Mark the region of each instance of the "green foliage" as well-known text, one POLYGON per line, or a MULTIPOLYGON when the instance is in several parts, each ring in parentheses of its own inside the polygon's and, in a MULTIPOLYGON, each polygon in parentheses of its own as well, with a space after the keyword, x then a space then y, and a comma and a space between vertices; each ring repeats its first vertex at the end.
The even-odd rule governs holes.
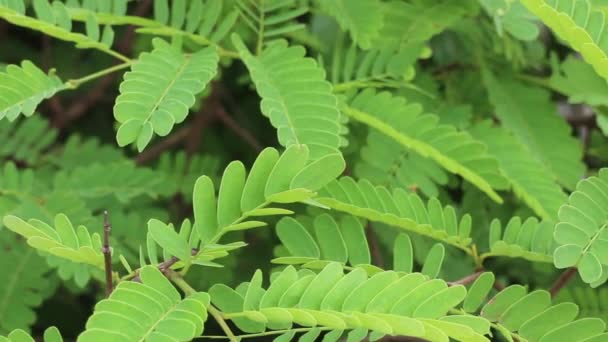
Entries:
POLYGON ((451 126, 438 124, 438 119, 435 115, 423 114, 421 106, 416 104, 407 104, 403 98, 394 97, 387 93, 376 93, 371 90, 366 90, 358 95, 351 103, 351 107, 345 108, 346 114, 358 121, 364 122, 397 142, 406 148, 433 160, 449 171, 459 174, 485 192, 494 200, 500 202, 501 198, 491 187, 503 187, 504 180, 500 174, 496 160, 486 153, 486 147, 473 139, 465 132, 459 132, 451 126))
POLYGON ((90 234, 85 226, 79 226, 75 229, 69 219, 64 215, 60 214, 55 217, 54 228, 39 220, 30 220, 26 222, 19 218, 14 216, 5 216, 3 220, 5 226, 10 230, 24 237, 29 245, 41 251, 69 260, 80 263, 89 264, 103 269, 103 256, 101 252, 101 240, 98 234, 90 234))
POLYGON ((105 26, 104 30, 100 30, 98 23, 94 16, 88 16, 86 19, 86 30, 85 34, 81 33, 72 32, 72 21, 66 7, 61 2, 56 1, 52 4, 47 0, 33 0, 33 6, 36 14, 36 18, 25 15, 25 4, 24 0, 3 0, 0 4, 0 17, 12 24, 38 31, 58 39, 74 43, 79 48, 87 49, 91 48, 100 50, 122 60, 128 59, 110 48, 114 39, 114 32, 110 26, 105 26))
POLYGON ((382 186, 375 186, 366 180, 355 181, 349 177, 344 177, 329 183, 315 200, 332 209, 377 222, 379 222, 436 239, 466 250, 471 240, 469 236, 471 231, 471 217, 467 214, 458 221, 454 208, 450 206, 442 207, 438 199, 430 199, 426 205, 418 195, 399 188, 395 189, 392 193, 382 186))
POLYGON ((4 121, 0 121, 0 140, 5 142, 0 149, 0 159, 3 160, 11 158, 28 164, 36 164, 57 137, 57 131, 49 128, 48 122, 40 117, 35 116, 25 120, 21 120, 11 123, 4 121))
POLYGON ((364 270, 357 268, 345 275, 340 264, 330 263, 317 275, 304 272, 299 273, 291 266, 274 276, 274 280, 267 289, 262 286, 262 272, 257 271, 249 283, 236 291, 222 284, 213 286, 209 291, 213 303, 226 312, 228 317, 241 329, 248 332, 260 332, 266 329, 289 329, 294 323, 306 327, 316 327, 340 331, 349 330, 363 330, 365 336, 368 330, 380 334, 414 336, 436 341, 450 337, 487 340, 464 321, 457 323, 447 316, 448 311, 458 305, 466 295, 466 289, 461 285, 449 287, 446 283, 440 280, 431 280, 419 273, 404 275, 391 271, 382 272, 368 278, 364 270))
POLYGON ((234 342, 250 339, 285 341, 377 341, 392 336, 436 342, 460 341, 597 342, 606 340, 607 299, 604 284, 608 277, 608 147, 606 0, 247 0, 0 0, 0 40, 5 43, 0 58, 0 336, 0 341, 181 341, 223 339, 234 342))
POLYGON ((379 0, 359 1, 330 0, 320 2, 323 9, 331 15, 335 17, 340 26, 344 31, 348 31, 353 41, 363 49, 367 49, 371 47, 373 40, 377 38, 383 25, 383 5, 379 0))
MULTIPOLYGON (((35 339, 24 331, 20 329, 16 329, 6 336, 0 336, 0 341, 5 342, 32 342, 36 341, 35 339)), ((62 342, 63 339, 59 331, 56 327, 50 327, 45 330, 43 336, 43 340, 41 341, 48 342, 62 342)))
POLYGON ((122 341, 168 339, 175 341, 188 341, 202 333, 207 316, 207 307, 209 303, 209 296, 205 293, 193 293, 182 299, 180 295, 163 274, 154 267, 150 266, 141 269, 139 276, 142 282, 123 282, 115 289, 110 297, 99 302, 95 307, 95 311, 86 323, 86 330, 79 336, 79 341, 92 341, 113 340, 122 341), (126 313, 128 319, 124 319, 126 313))
POLYGON ((539 217, 554 221, 557 217, 557 211, 561 204, 565 201, 566 197, 561 188, 555 181, 547 177, 550 173, 549 169, 534 157, 528 148, 505 130, 498 127, 493 127, 487 122, 478 125, 471 130, 471 135, 484 143, 488 146, 488 152, 498 159, 501 171, 510 182, 514 193, 522 199, 539 217))
POLYGON ((548 26, 555 32, 557 36, 567 42, 571 47, 582 55, 588 63, 592 65, 597 73, 608 80, 608 73, 605 68, 608 62, 606 40, 606 36, 604 33, 605 21, 605 15, 603 11, 593 8, 589 0, 569 0, 561 1, 533 0, 520 0, 531 12, 535 14, 548 26))
POLYGON ((154 40, 155 49, 150 53, 144 53, 125 76, 120 88, 121 94, 117 97, 114 109, 114 116, 121 125, 117 133, 117 141, 120 147, 135 142, 140 153, 151 140, 153 133, 163 136, 169 134, 174 125, 184 121, 188 113, 188 109, 195 104, 195 95, 201 92, 215 75, 218 61, 218 56, 212 48, 203 49, 189 56, 185 56, 162 40, 154 40))
MULTIPOLYGON (((251 74, 252 79, 262 99, 261 107, 262 113, 270 119, 271 123, 277 130, 279 144, 286 147, 296 144, 305 144, 309 146, 312 159, 328 158, 327 162, 340 157, 339 147, 344 144, 340 135, 343 131, 340 119, 340 113, 337 107, 337 99, 332 93, 332 87, 330 83, 324 80, 324 72, 312 59, 304 57, 305 51, 304 47, 288 47, 285 41, 281 41, 271 44, 260 57, 252 56, 238 36, 233 36, 233 41, 251 74), (300 81, 301 78, 288 76, 292 74, 299 75, 306 81, 300 81), (315 101, 303 100, 314 97, 315 101)), ((340 174, 344 168, 335 168, 336 175, 340 174)))
POLYGON ((59 78, 52 73, 46 74, 31 62, 26 60, 21 63, 21 66, 14 65, 10 65, 6 67, 4 72, 0 72, 0 86, 3 90, 0 105, 0 120, 5 117, 9 120, 13 121, 21 114, 26 116, 30 116, 35 112, 36 108, 44 99, 49 98, 59 91, 63 90, 65 86, 59 78))
POLYGON ((249 0, 236 0, 240 16, 251 30, 257 35, 257 53, 261 52, 264 41, 296 31, 304 29, 305 25, 297 23, 297 18, 308 13, 308 8, 299 3, 295 0, 279 1, 249 0))
POLYGON ((608 333, 604 332, 606 328, 605 322, 598 318, 584 318, 576 319, 579 310, 575 304, 566 302, 552 305, 550 294, 542 290, 537 290, 529 293, 523 286, 513 285, 500 292, 481 309, 481 316, 492 322, 496 322, 496 329, 503 335, 510 336, 511 332, 515 332, 527 341, 554 341, 558 340, 569 341, 573 340, 600 341, 608 337, 608 333))
POLYGON ((581 161, 581 151, 577 141, 570 136, 570 127, 559 117, 555 107, 550 101, 548 92, 540 88, 533 88, 509 78, 497 78, 489 72, 484 72, 484 81, 487 85, 490 99, 496 110, 496 114, 506 128, 522 143, 527 146, 536 159, 541 161, 549 170, 552 177, 569 189, 573 189, 583 173, 585 168, 581 161), (530 115, 526 108, 532 108, 537 115, 530 115))
POLYGON ((3 234, 0 241, 4 256, 0 259, 0 266, 9 275, 0 285, 0 333, 6 333, 12 330, 31 326, 37 320, 33 309, 41 304, 43 300, 52 295, 51 279, 46 276, 47 267, 43 258, 37 255, 34 249, 29 248, 21 241, 17 240, 14 236, 3 234))
POLYGON ((531 217, 523 221, 520 217, 512 217, 503 229, 499 220, 495 219, 491 222, 489 236, 489 240, 490 252, 482 257, 498 256, 519 257, 532 261, 543 262, 553 262, 552 254, 554 249, 553 235, 554 229, 552 223, 548 221, 538 222, 537 218, 531 217))
POLYGON ((587 178, 579 183, 575 192, 570 195, 568 202, 559 209, 559 221, 555 228, 555 240, 559 246, 554 252, 555 266, 561 268, 576 266, 583 281, 595 287, 604 283, 608 278, 606 254, 608 250, 606 235, 608 224, 606 220, 608 214, 606 205, 608 200, 608 170, 603 169, 597 176, 587 178))

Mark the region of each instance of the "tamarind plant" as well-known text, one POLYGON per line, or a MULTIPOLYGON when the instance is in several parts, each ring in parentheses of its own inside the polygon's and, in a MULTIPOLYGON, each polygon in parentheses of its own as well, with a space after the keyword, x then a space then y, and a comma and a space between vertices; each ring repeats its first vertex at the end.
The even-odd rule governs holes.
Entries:
POLYGON ((0 0, 0 341, 200 341, 204 340, 345 341, 431 341, 608 342, 608 169, 601 168, 608 160, 608 0, 0 0))

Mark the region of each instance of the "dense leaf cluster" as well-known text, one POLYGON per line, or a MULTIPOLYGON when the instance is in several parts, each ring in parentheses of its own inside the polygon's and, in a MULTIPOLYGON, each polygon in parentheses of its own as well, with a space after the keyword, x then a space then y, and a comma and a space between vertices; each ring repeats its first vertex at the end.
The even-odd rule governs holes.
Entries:
POLYGON ((608 169, 602 168, 608 161, 608 0, 0 0, 0 253, 0 341, 163 341, 271 339, 278 341, 375 341, 397 336, 435 342, 461 341, 598 342, 608 341, 608 169))

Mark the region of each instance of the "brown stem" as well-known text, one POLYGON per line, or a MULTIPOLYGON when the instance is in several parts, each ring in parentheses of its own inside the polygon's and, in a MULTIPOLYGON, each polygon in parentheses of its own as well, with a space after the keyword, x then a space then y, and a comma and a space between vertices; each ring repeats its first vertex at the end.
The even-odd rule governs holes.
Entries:
POLYGON ((210 104, 209 98, 213 96, 213 93, 202 103, 200 110, 196 113, 194 118, 189 125, 190 129, 185 139, 185 146, 186 154, 190 156, 194 155, 198 150, 201 141, 202 135, 204 128, 213 120, 213 116, 209 115, 208 107, 210 104))
POLYGON ((253 150, 257 153, 261 152, 262 148, 261 144, 254 136, 250 131, 241 126, 228 114, 223 106, 217 106, 214 113, 217 118, 237 135, 251 146, 253 150))
POLYGON ((191 129, 190 127, 183 127, 165 138, 161 141, 138 155, 134 158, 135 162, 139 165, 145 164, 147 162, 153 160, 159 156, 162 152, 178 144, 184 140, 188 136, 191 129))
POLYGON ((563 272, 554 283, 551 287, 549 291, 551 295, 551 297, 555 297, 563 287, 567 285, 567 284, 573 277, 577 272, 577 268, 569 268, 563 272))
POLYGON ((505 285, 504 285, 497 280, 496 279, 493 285, 493 288, 498 291, 500 292, 501 291, 505 289, 505 285))
POLYGON ((105 272, 106 288, 106 297, 109 297, 113 289, 112 270, 111 254, 110 243, 110 235, 111 227, 108 216, 108 211, 104 211, 104 240, 102 250, 103 255, 104 253, 105 272))
POLYGON ((461 285, 467 285, 474 282, 480 275, 484 273, 484 271, 480 270, 461 279, 452 282, 448 282, 449 287, 450 286, 461 285))
MULTIPOLYGON (((135 36, 135 32, 136 26, 130 25, 126 30, 121 41, 117 45, 117 49, 120 53, 125 54, 129 54, 132 49, 133 43, 135 36)), ((137 8, 134 11, 132 15, 135 16, 142 17, 146 15, 149 11, 151 7, 152 1, 150 0, 144 0, 139 3, 137 8)))

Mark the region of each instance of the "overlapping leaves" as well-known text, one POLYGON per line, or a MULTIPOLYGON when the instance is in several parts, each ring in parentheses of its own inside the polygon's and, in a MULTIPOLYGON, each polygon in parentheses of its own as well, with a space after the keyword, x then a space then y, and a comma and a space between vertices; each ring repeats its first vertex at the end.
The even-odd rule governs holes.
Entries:
POLYGON ((88 264, 103 269, 103 255, 101 252, 101 241, 100 236, 96 233, 91 235, 85 226, 79 226, 76 230, 69 219, 63 214, 58 214, 55 218, 54 227, 36 219, 25 221, 15 216, 10 215, 3 218, 4 225, 10 230, 22 236, 27 239, 27 243, 32 247, 59 257, 65 259, 80 263, 88 264))
POLYGON ((459 221, 453 207, 449 206, 443 207, 437 199, 430 199, 426 205, 418 195, 396 188, 392 193, 384 187, 372 185, 368 180, 362 180, 355 182, 351 177, 343 177, 328 184, 314 200, 335 210, 373 221, 380 222, 442 241, 462 249, 467 250, 470 243, 471 219, 470 215, 464 215, 459 221))
POLYGON ((608 169, 601 169, 598 176, 590 177, 578 183, 576 190, 569 196, 567 204, 563 205, 559 211, 559 221, 555 228, 555 240, 559 246, 554 252, 555 266, 559 268, 577 267, 583 281, 595 287, 604 283, 608 278, 608 169))
POLYGON ((550 295, 547 291, 539 290, 528 293, 527 289, 520 285, 514 285, 505 289, 492 298, 481 310, 480 316, 495 323, 498 331, 511 340, 514 335, 531 342, 568 341, 577 341, 598 342, 606 340, 608 333, 605 333, 606 325, 604 321, 598 318, 576 318, 578 314, 578 308, 575 304, 566 302, 552 305, 550 295))
POLYGON ((498 162, 487 153, 487 146, 473 139, 468 133, 459 131, 451 126, 438 124, 438 116, 422 113, 422 107, 417 104, 408 104, 403 98, 393 96, 387 92, 378 93, 368 89, 359 94, 344 111, 349 116, 368 125, 382 134, 394 140, 404 147, 433 160, 449 171, 460 175, 483 191, 494 200, 500 202, 501 198, 493 189, 493 187, 503 188, 505 181, 498 168, 498 162))
POLYGON ((418 337, 433 341, 445 341, 450 337, 460 340, 488 341, 482 336, 489 332, 489 325, 479 324, 480 320, 461 316, 446 316, 449 311, 463 301, 466 295, 466 290, 463 285, 451 286, 439 279, 430 280, 420 273, 402 274, 392 271, 381 272, 369 277, 363 269, 357 268, 345 275, 339 263, 330 263, 318 273, 299 272, 290 266, 274 276, 269 288, 262 287, 262 271, 257 271, 249 283, 242 284, 238 292, 222 284, 214 285, 209 292, 214 303, 244 332, 259 332, 267 329, 290 329, 293 324, 334 330, 325 338, 330 341, 336 341, 344 330, 356 330, 365 337, 369 330, 381 336, 385 334, 418 337))
POLYGON ((262 99, 261 106, 262 113, 269 118, 271 123, 277 130, 279 144, 286 147, 296 144, 306 144, 310 150, 311 159, 316 160, 323 158, 328 158, 328 162, 332 164, 342 158, 339 149, 343 142, 341 136, 343 129, 341 124, 337 98, 333 95, 331 84, 325 80, 325 73, 316 63, 313 59, 304 57, 305 49, 300 46, 287 46, 286 41, 278 41, 268 46, 259 57, 253 56, 238 36, 233 36, 233 41, 250 73, 257 90, 262 99))
POLYGON ((604 11, 594 8, 589 0, 563 0, 559 1, 551 0, 520 0, 530 11, 536 15, 550 28, 556 33, 558 37, 564 40, 575 50, 580 53, 587 62, 593 66, 596 72, 604 78, 608 79, 608 34, 606 31, 605 15, 604 11))
POLYGON ((191 55, 183 55, 178 49, 157 38, 154 42, 155 48, 151 53, 143 53, 131 67, 131 71, 126 73, 120 87, 120 94, 116 99, 114 110, 114 116, 120 124, 117 134, 118 145, 123 146, 135 142, 139 151, 143 150, 152 138, 153 133, 163 136, 169 134, 175 124, 180 123, 186 119, 190 107, 194 105, 196 95, 203 91, 206 86, 215 75, 219 58, 214 48, 205 48, 191 55))
POLYGON ((0 120, 5 117, 11 121, 15 120, 20 114, 27 116, 31 116, 42 101, 51 97, 57 92, 66 88, 64 84, 53 72, 46 74, 30 61, 24 60, 20 66, 14 65, 8 65, 4 72, 0 72, 0 120))
POLYGON ((96 304, 93 314, 86 323, 86 330, 79 336, 78 341, 135 341, 154 340, 189 341, 202 333, 207 316, 207 308, 209 304, 209 295, 201 292, 192 294, 182 299, 179 293, 158 269, 152 266, 148 266, 141 269, 139 274, 141 282, 123 281, 115 288, 110 297, 101 301, 96 304))
POLYGON ((127 58, 110 49, 114 39, 114 33, 111 27, 106 25, 102 32, 94 16, 90 15, 85 19, 85 34, 72 32, 72 21, 67 9, 62 2, 56 1, 52 4, 47 0, 34 0, 33 5, 37 18, 30 17, 25 15, 26 6, 24 0, 0 0, 0 17, 14 25, 24 27, 44 33, 44 34, 58 39, 75 43, 77 48, 93 48, 104 52, 127 62, 127 58))

